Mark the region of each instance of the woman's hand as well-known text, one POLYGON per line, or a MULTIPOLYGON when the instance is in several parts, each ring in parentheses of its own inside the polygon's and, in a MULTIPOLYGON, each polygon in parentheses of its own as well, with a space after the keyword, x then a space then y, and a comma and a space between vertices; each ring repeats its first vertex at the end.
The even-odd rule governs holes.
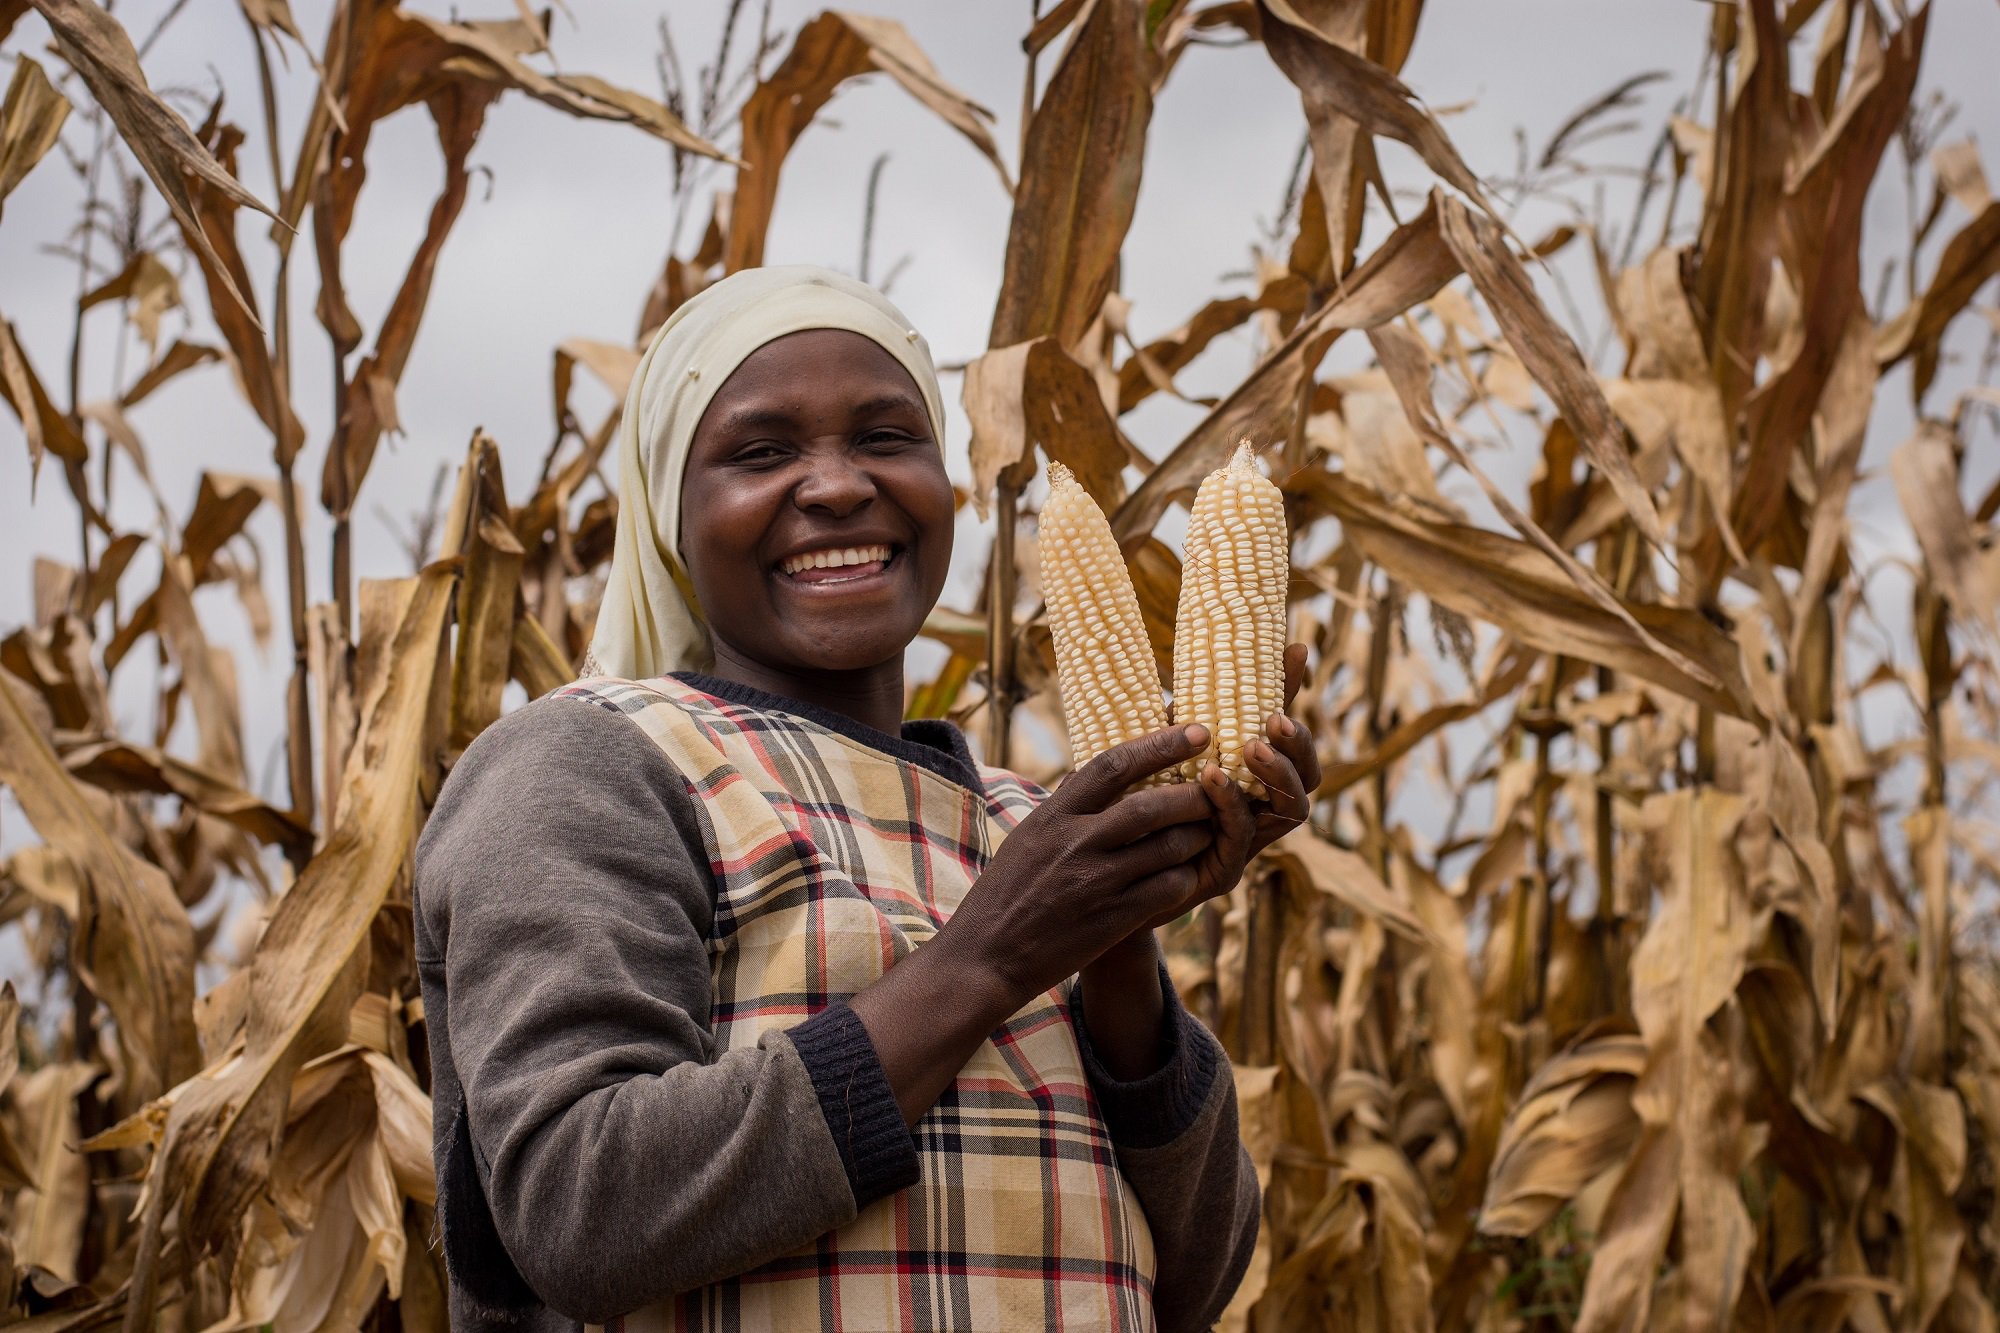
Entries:
POLYGON ((1169 920, 1201 886, 1197 866, 1215 839, 1211 803, 1193 783, 1133 789, 1133 784, 1188 760, 1208 744, 1205 726, 1172 727, 1112 748, 1075 772, 1012 831, 942 933, 978 943, 978 951, 1020 1003, 1082 969, 1105 950, 1165 913, 1169 920))
POLYGON ((1167 728, 1111 749, 1085 765, 1015 827, 939 934, 853 998, 850 1005, 865 1027, 907 1123, 913 1125, 952 1081, 977 1045, 1032 997, 1056 985, 1153 920, 1177 914, 1201 882, 1194 864, 1215 838, 1211 804, 1196 783, 1131 790, 1133 783, 1187 761, 1207 746, 1206 727, 1167 728))
MULTIPOLYGON (((1081 971, 1086 1019, 1093 1045, 1114 1075, 1131 1080, 1157 1068, 1163 1000, 1158 981, 1158 948, 1152 931, 1199 905, 1234 888, 1252 856, 1306 820, 1322 773, 1307 730, 1281 712, 1267 719, 1268 742, 1253 742, 1244 753, 1248 769, 1266 786, 1267 798, 1252 802, 1215 762, 1208 762, 1195 785, 1210 802, 1215 838, 1193 861, 1194 882, 1187 897, 1099 956, 1081 971)), ((1296 643, 1285 650, 1285 703, 1289 709, 1303 680, 1308 650, 1296 643)))
POLYGON ((1238 877, 1249 858, 1309 819, 1313 794, 1322 782, 1322 772, 1310 734, 1287 714, 1303 681, 1308 652, 1303 644, 1291 644, 1284 653, 1286 712, 1276 713, 1266 720, 1267 741, 1252 742, 1245 750, 1246 768, 1266 786, 1266 798, 1251 802, 1211 764, 1202 781, 1216 805, 1220 833, 1213 854, 1223 856, 1238 849, 1238 838, 1244 854, 1235 871, 1238 877), (1223 811, 1232 793, 1243 806, 1245 814, 1227 818, 1223 811))
MULTIPOLYGON (((1245 748, 1246 767, 1266 788, 1265 798, 1251 801, 1213 760, 1206 765, 1197 784, 1210 803, 1215 834, 1213 842, 1200 853, 1194 865, 1195 882, 1185 903, 1148 925, 1148 929, 1169 922, 1194 907, 1235 887, 1251 857, 1309 819, 1312 795, 1322 781, 1322 771, 1309 732, 1283 712, 1266 719, 1267 740, 1253 742, 1245 748)), ((1306 646, 1293 643, 1285 651, 1285 702, 1288 710, 1302 684, 1307 658, 1306 646)))

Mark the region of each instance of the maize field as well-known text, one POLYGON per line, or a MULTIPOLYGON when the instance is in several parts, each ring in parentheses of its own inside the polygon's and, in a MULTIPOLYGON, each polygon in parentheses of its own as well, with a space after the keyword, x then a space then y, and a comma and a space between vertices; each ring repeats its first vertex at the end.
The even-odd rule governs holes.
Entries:
POLYGON ((1506 163, 1460 152, 1478 88, 1411 89, 1400 75, 1453 9, 1450 0, 1015 0, 1022 105, 989 111, 896 20, 715 0, 721 42, 692 77, 668 40, 648 91, 573 70, 556 57, 596 7, 442 3, 0 0, 0 242, 35 189, 73 191, 75 228, 18 240, 0 287, 0 519, 58 535, 3 571, 32 607, 0 635, 0 1321, 31 1330, 444 1330, 423 1010, 412 959, 409 852, 452 761, 506 707, 570 681, 588 640, 618 512, 604 460, 639 349, 669 311, 728 271, 792 259, 772 224, 828 205, 780 183, 868 84, 997 179, 987 206, 1006 221, 988 338, 945 371, 971 432, 951 442, 963 499, 955 584, 912 657, 910 714, 955 718, 987 759, 1051 782, 1069 766, 1037 549, 1055 465, 1100 508, 1128 566, 1154 685, 1188 691, 1173 628, 1218 561, 1185 558, 1195 491, 1247 437, 1281 499, 1290 552, 1275 594, 1310 661, 1296 706, 1326 770, 1311 822, 1269 848, 1233 893, 1163 930, 1175 982, 1228 1048, 1266 1212, 1254 1261, 1222 1327, 1244 1331, 1996 1330, 2000 1315, 2000 209, 1986 179, 2000 127, 1961 125, 1930 71, 1990 8, 1971 0, 1727 0, 1677 9, 1698 73, 1672 85, 1566 45, 1552 7, 1521 6, 1523 58, 1575 85, 1575 116, 1506 163), (510 207, 479 153, 537 117, 655 146, 685 221, 658 266, 630 274, 630 327, 552 348, 553 438, 405 376, 465 220, 510 207), (1125 258, 1174 184, 1174 147, 1148 133, 1224 58, 1297 108, 1269 227, 1185 264, 1218 274, 1211 300, 1172 310, 1128 280, 1125 258), (255 429, 255 468, 204 467, 192 496, 153 485, 146 436, 189 412, 255 429), (228 88, 160 68, 155 37, 226 7, 257 74, 228 88), (370 146, 425 154, 387 282, 365 282, 355 218, 397 185, 370 146), (355 534, 375 506, 409 512, 407 576, 371 578, 355 534), (429 504, 369 480, 391 451, 444 469, 429 504), (283 733, 268 762, 244 740, 261 668, 283 733), (20 303, 36 265, 76 299, 32 327, 20 303), (454 421, 448 437, 404 428, 418 408, 454 421))

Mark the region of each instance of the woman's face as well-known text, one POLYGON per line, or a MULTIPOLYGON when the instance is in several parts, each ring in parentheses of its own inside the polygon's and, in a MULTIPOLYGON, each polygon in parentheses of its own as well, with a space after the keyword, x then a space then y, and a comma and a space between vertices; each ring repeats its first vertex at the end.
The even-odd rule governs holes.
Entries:
POLYGON ((949 567, 954 511, 952 491, 920 392, 910 376, 888 352, 866 336, 843 330, 809 330, 788 335, 763 346, 739 366, 710 401, 693 437, 681 498, 681 552, 709 629, 734 655, 782 672, 865 669, 900 660, 942 591, 949 567))

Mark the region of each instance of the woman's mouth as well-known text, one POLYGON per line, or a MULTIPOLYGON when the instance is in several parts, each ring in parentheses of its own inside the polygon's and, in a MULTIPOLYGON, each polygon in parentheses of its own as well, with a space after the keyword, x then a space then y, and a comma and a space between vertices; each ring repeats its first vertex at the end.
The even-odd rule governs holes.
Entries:
POLYGON ((832 588, 840 585, 858 583, 880 574, 893 562, 899 552, 889 545, 872 544, 852 547, 832 547, 789 557, 780 563, 780 572, 794 583, 832 588))

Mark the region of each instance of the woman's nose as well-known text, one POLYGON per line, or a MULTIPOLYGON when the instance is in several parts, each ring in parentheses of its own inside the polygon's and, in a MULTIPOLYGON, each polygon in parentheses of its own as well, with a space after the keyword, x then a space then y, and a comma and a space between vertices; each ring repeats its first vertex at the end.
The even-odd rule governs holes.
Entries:
POLYGON ((867 503, 874 497, 876 487, 872 476, 844 450, 808 455, 806 473, 794 491, 795 502, 802 508, 818 508, 840 518, 867 503))

